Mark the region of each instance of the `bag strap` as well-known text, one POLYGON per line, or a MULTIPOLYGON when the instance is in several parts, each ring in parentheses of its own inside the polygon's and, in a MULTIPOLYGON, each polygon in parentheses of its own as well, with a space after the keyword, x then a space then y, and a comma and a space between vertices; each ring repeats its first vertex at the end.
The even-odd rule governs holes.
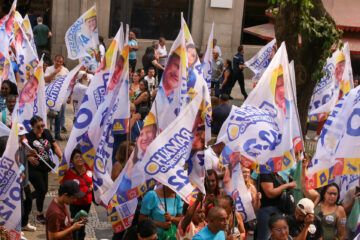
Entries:
POLYGON ((72 168, 76 173, 86 184, 89 189, 91 186, 89 184, 84 178, 77 170, 75 167, 72 168))

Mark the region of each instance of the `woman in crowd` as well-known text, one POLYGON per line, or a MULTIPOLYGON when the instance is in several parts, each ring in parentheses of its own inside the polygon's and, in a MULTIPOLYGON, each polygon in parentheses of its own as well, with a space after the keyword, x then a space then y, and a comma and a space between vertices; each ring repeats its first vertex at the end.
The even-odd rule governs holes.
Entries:
POLYGON ((340 240, 346 240, 346 228, 345 230, 346 222, 346 214, 344 208, 338 204, 339 198, 340 198, 338 185, 336 183, 332 183, 322 188, 320 196, 320 203, 316 206, 314 211, 317 216, 320 217, 323 231, 323 240, 332 240, 336 238, 340 240))
MULTIPOLYGON (((86 164, 84 159, 83 159, 81 151, 76 147, 71 154, 70 161, 73 165, 73 167, 67 170, 62 181, 63 182, 67 180, 72 180, 78 183, 80 190, 86 194, 84 197, 78 199, 70 205, 70 212, 71 218, 74 218, 77 213, 81 210, 85 210, 88 214, 91 206, 93 186, 92 179, 92 172, 87 164, 86 164)), ((83 240, 85 237, 85 225, 79 229, 73 232, 73 240, 83 240)))
POLYGON ((112 180, 115 181, 117 177, 118 177, 125 166, 125 165, 127 161, 126 156, 130 157, 131 154, 135 147, 135 144, 131 142, 129 144, 126 140, 119 145, 119 146, 116 152, 116 156, 115 157, 117 161, 114 163, 112 168, 111 175, 112 180), (128 155, 126 155, 126 151, 128 148, 128 155))
POLYGON ((139 222, 143 221, 149 218, 154 222, 157 227, 158 231, 158 236, 160 240, 168 238, 165 237, 171 237, 168 239, 172 239, 176 238, 176 229, 179 222, 182 216, 183 202, 180 197, 174 191, 167 187, 168 186, 163 185, 162 187, 157 189, 154 191, 150 191, 146 193, 142 201, 140 211, 139 222), (170 232, 170 236, 168 235, 170 232))
POLYGON ((155 52, 154 48, 151 46, 147 48, 146 49, 145 53, 142 59, 143 66, 145 71, 146 76, 148 72, 148 69, 151 67, 157 68, 163 70, 164 70, 164 67, 160 64, 159 63, 157 59, 156 60, 155 52))
POLYGON ((31 117, 30 123, 32 130, 26 134, 29 144, 37 153, 37 155, 33 157, 29 157, 28 159, 30 163, 29 166, 29 179, 35 190, 37 213, 36 222, 41 224, 45 224, 45 218, 43 214, 43 207, 46 194, 48 190, 48 172, 52 170, 47 166, 56 167, 50 156, 50 149, 61 159, 62 153, 59 147, 52 136, 48 129, 44 129, 45 125, 42 118, 38 116, 31 117), (43 163, 44 160, 47 164, 43 163), (41 159, 38 159, 40 155, 41 159))
POLYGON ((18 95, 17 87, 15 84, 8 80, 4 80, 1 85, 0 98, 0 111, 4 110, 6 109, 6 105, 5 101, 7 96, 10 95, 18 95))
POLYGON ((131 96, 130 94, 130 99, 133 99, 141 93, 140 86, 140 76, 138 72, 135 72, 133 73, 132 82, 130 86, 130 90, 131 96))
POLYGON ((219 81, 217 83, 219 88, 215 88, 215 96, 218 97, 222 94, 226 94, 230 95, 230 87, 231 89, 233 71, 232 70, 232 64, 230 59, 227 59, 224 63, 224 69, 221 76, 219 81), (218 89, 218 92, 217 90, 218 89))
POLYGON ((88 76, 94 76, 90 74, 88 74, 84 71, 79 71, 78 75, 77 76, 77 82, 74 87, 72 93, 73 104, 74 110, 74 122, 80 108, 80 106, 88 88, 88 84, 92 80, 88 81, 88 76))
POLYGON ((253 185, 252 180, 250 177, 250 169, 242 166, 242 172, 245 184, 247 188, 248 192, 252 193, 251 194, 252 200, 252 205, 254 209, 254 211, 256 211, 260 208, 261 204, 261 193, 257 191, 256 187, 253 185))
POLYGON ((281 177, 278 173, 272 173, 268 174, 259 174, 260 187, 260 191, 262 196, 261 201, 261 205, 260 209, 256 212, 257 218, 257 239, 261 240, 268 239, 270 234, 266 225, 271 214, 276 213, 280 214, 281 213, 278 207, 280 200, 281 195, 283 191, 287 190, 291 190, 296 187, 296 182, 286 183, 281 177))
POLYGON ((227 195, 227 194, 226 190, 220 188, 219 185, 219 179, 217 174, 215 170, 211 169, 210 169, 208 170, 207 171, 207 175, 205 179, 206 198, 205 201, 205 212, 207 216, 207 214, 211 208, 219 204, 220 198, 227 195))
POLYGON ((264 239, 264 240, 268 239, 273 240, 292 240, 292 238, 289 234, 289 228, 285 217, 281 215, 275 214, 270 217, 268 223, 268 227, 271 234, 271 237, 269 238, 264 239))
POLYGON ((239 240, 244 240, 245 238, 245 230, 243 221, 242 217, 239 212, 236 211, 234 201, 232 197, 228 195, 225 195, 227 196, 223 196, 220 200, 220 204, 219 205, 223 208, 224 208, 228 216, 227 235, 235 234, 239 240), (234 217, 234 213, 235 215, 235 220, 234 217))
POLYGON ((150 110, 151 101, 151 97, 150 93, 148 89, 148 82, 145 80, 141 80, 139 84, 139 88, 141 92, 139 93, 133 101, 136 107, 136 113, 140 113, 141 115, 141 119, 143 120, 149 112, 150 110))
POLYGON ((139 81, 143 79, 144 79, 145 75, 145 70, 143 68, 139 68, 136 72, 137 72, 140 78, 139 81))

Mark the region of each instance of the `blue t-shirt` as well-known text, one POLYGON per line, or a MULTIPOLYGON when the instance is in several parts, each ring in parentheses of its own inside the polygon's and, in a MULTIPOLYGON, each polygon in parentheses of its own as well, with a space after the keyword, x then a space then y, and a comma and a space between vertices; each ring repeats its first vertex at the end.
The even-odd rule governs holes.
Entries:
MULTIPOLYGON (((165 211, 165 207, 164 198, 159 198, 155 191, 150 191, 145 194, 145 195, 142 201, 140 212, 141 214, 148 215, 149 218, 153 220, 161 222, 165 222, 165 216, 164 218, 165 211)), ((183 207, 183 203, 180 197, 176 194, 176 198, 166 198, 167 208, 167 212, 171 214, 170 215, 175 217, 176 215, 181 214, 182 214, 183 207)), ((165 230, 161 228, 157 228, 159 237, 163 232, 165 230)))
POLYGON ((11 62, 13 70, 14 73, 18 73, 19 71, 19 70, 18 66, 16 62, 11 60, 11 62))
POLYGON ((225 235, 224 231, 220 231, 216 234, 213 234, 208 228, 208 226, 206 226, 196 234, 193 238, 193 240, 225 240, 225 235))
MULTIPOLYGON (((131 60, 135 60, 136 58, 136 51, 130 51, 129 54, 129 59, 131 60)), ((138 45, 137 41, 133 39, 129 41, 129 45, 130 47, 134 47, 138 45)))

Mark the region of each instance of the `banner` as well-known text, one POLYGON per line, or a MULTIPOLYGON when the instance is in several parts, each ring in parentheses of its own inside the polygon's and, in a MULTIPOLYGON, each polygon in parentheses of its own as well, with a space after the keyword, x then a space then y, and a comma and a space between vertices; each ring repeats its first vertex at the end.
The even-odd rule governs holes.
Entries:
POLYGON ((253 82, 257 82, 261 77, 269 65, 277 50, 276 39, 273 39, 273 40, 260 49, 260 51, 249 60, 245 62, 245 64, 250 70, 254 72, 254 74, 253 79, 252 77, 253 82))
POLYGON ((358 140, 360 135, 360 129, 358 125, 360 113, 360 88, 358 87, 353 89, 338 102, 331 113, 328 117, 325 123, 319 138, 316 151, 307 172, 307 188, 311 189, 324 186, 334 181, 336 176, 347 175, 356 175, 360 173, 360 144, 358 140))
POLYGON ((214 23, 212 23, 212 25, 210 33, 208 40, 207 45, 203 58, 202 68, 203 70, 203 76, 206 81, 208 88, 209 93, 211 93, 211 72, 212 74, 211 68, 213 56, 213 41, 214 27, 214 23))
POLYGON ((34 38, 33 33, 31 26, 31 24, 28 15, 26 15, 21 24, 21 26, 34 51, 35 55, 39 58, 37 54, 37 51, 34 38))
POLYGON ((20 168, 19 169, 18 148, 19 145, 18 140, 18 128, 16 120, 12 123, 12 127, 9 138, 7 142, 6 148, 3 156, 0 161, 0 181, 1 185, 0 190, 1 212, 0 225, 4 226, 10 234, 10 240, 16 240, 20 239, 21 233, 21 199, 20 178, 19 174, 20 168))
POLYGON ((333 53, 332 57, 327 59, 326 65, 323 69, 325 76, 317 83, 312 95, 311 101, 309 107, 308 117, 310 122, 318 122, 326 120, 327 116, 333 109, 338 101, 348 92, 353 88, 353 76, 352 71, 350 54, 349 47, 348 43, 346 42, 342 50, 338 50, 333 53))
POLYGON ((8 52, 4 52, 3 54, 0 50, 0 82, 4 81, 5 80, 9 80, 14 83, 16 84, 16 78, 14 73, 13 70, 9 55, 8 56, 8 52))
POLYGON ((0 52, 7 52, 9 49, 10 43, 12 40, 14 36, 14 26, 15 14, 16 10, 17 0, 14 0, 11 8, 9 12, 9 14, 5 15, 0 21, 0 42, 1 40, 0 48, 0 52))
MULTIPOLYGON (((89 127, 88 134, 89 139, 92 145, 95 146, 96 152, 94 156, 94 172, 93 179, 95 198, 96 202, 101 203, 100 196, 104 194, 107 190, 111 188, 113 184, 111 177, 113 146, 114 140, 113 133, 119 129, 118 125, 130 118, 129 84, 129 42, 128 38, 129 34, 129 26, 126 24, 126 32, 125 39, 120 39, 118 52, 116 58, 115 64, 112 64, 111 72, 112 77, 104 95, 104 99, 99 108, 95 114, 94 118, 89 127)), ((122 126, 121 128, 128 130, 128 126, 122 126)))
MULTIPOLYGON (((45 95, 45 85, 43 69, 43 62, 42 58, 40 62, 37 66, 33 73, 25 84, 19 95, 16 105, 13 112, 18 114, 17 118, 19 123, 22 123, 28 132, 32 130, 32 128, 30 124, 30 120, 33 116, 38 115, 43 119, 43 122, 46 126, 47 118, 47 113, 45 95)), ((13 114, 13 121, 15 116, 17 114, 13 114)))
POLYGON ((77 59, 85 57, 95 58, 95 55, 98 50, 99 41, 98 40, 98 33, 97 18, 96 5, 91 8, 80 17, 76 21, 67 31, 65 35, 65 40, 69 59, 77 59))
POLYGON ((10 132, 10 130, 4 123, 0 122, 0 137, 7 136, 9 136, 10 132))
POLYGON ((49 109, 52 109, 56 111, 60 111, 62 104, 67 101, 68 93, 68 88, 70 83, 78 72, 79 70, 82 66, 81 63, 74 68, 67 74, 56 79, 48 85, 47 85, 45 90, 46 98, 46 104, 49 109))
POLYGON ((281 171, 292 166, 295 161, 294 149, 301 149, 301 146, 294 145, 300 137, 300 125, 297 115, 297 110, 289 67, 288 59, 285 45, 283 42, 281 46, 255 88, 240 108, 233 106, 229 116, 223 125, 218 136, 217 142, 224 142, 234 153, 241 153, 242 164, 246 167, 254 166, 254 162, 258 164, 260 173, 268 173, 276 171, 281 171))
POLYGON ((79 144, 81 145, 81 149, 83 156, 90 168, 93 168, 93 163, 95 151, 89 139, 88 134, 89 127, 94 118, 94 116, 100 105, 104 100, 104 95, 110 85, 114 87, 114 81, 109 81, 113 76, 114 72, 110 72, 115 69, 116 61, 119 49, 119 45, 123 38, 123 29, 122 24, 119 30, 109 47, 104 58, 103 59, 99 68, 96 72, 93 80, 88 87, 88 88, 82 102, 68 141, 64 151, 62 160, 59 166, 58 173, 59 182, 62 179, 69 166, 71 153, 75 147, 79 144))

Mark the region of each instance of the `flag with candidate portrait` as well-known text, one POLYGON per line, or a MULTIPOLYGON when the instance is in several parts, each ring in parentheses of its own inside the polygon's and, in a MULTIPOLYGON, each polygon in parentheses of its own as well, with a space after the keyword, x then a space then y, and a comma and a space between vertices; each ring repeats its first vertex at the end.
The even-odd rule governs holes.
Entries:
POLYGON ((68 88, 70 83, 83 65, 80 64, 74 68, 68 73, 56 79, 48 85, 47 85, 45 90, 46 98, 46 104, 49 109, 52 109, 56 111, 60 111, 62 105, 66 102, 68 95, 68 88))
MULTIPOLYGON (((94 165, 93 186, 94 184, 94 194, 96 202, 100 203, 101 201, 100 196, 102 195, 112 187, 114 181, 111 179, 112 161, 113 147, 114 139, 113 135, 118 129, 118 124, 124 124, 129 119, 130 115, 129 88, 129 42, 128 38, 129 32, 129 26, 126 24, 126 32, 125 39, 120 39, 118 53, 111 70, 112 74, 110 81, 104 95, 104 99, 95 114, 94 118, 89 127, 88 134, 89 139, 92 145, 95 146, 94 165)), ((126 133, 128 129, 127 125, 122 127, 126 130, 121 133, 126 133)))
POLYGON ((13 123, 7 143, 5 151, 0 161, 0 184, 1 182, 0 192, 1 210, 0 225, 5 227, 8 232, 9 232, 11 240, 16 240, 20 239, 21 233, 21 193, 19 169, 20 169, 20 162, 18 154, 18 128, 16 120, 13 123))
POLYGON ((260 51, 249 60, 245 62, 245 64, 250 70, 254 72, 254 77, 253 75, 252 81, 257 82, 261 77, 269 65, 277 50, 276 39, 274 39, 268 43, 263 47, 260 50, 260 51))
POLYGON ((300 138, 300 124, 297 115, 297 110, 294 93, 289 66, 285 43, 282 43, 270 64, 262 76, 254 90, 250 93, 248 97, 241 107, 233 106, 229 116, 224 123, 217 138, 217 142, 223 142, 234 152, 240 152, 243 165, 248 167, 257 163, 261 173, 267 173, 284 170, 292 166, 295 161, 295 149, 302 149, 294 143, 302 144, 296 140, 300 138))
POLYGON ((330 183, 334 182, 336 176, 347 175, 356 175, 360 173, 360 145, 359 141, 360 133, 359 123, 360 109, 360 88, 358 87, 353 89, 338 102, 331 113, 328 117, 324 125, 318 141, 316 151, 307 172, 307 188, 316 188, 324 186, 330 183))
MULTIPOLYGON (((66 171, 69 167, 71 154, 75 147, 79 144, 81 145, 81 150, 84 158, 90 168, 93 168, 93 161, 95 153, 95 150, 89 139, 88 133, 89 127, 100 105, 104 100, 104 96, 110 84, 113 75, 117 58, 119 51, 120 45, 124 38, 122 23, 120 29, 111 43, 98 69, 95 74, 93 79, 87 89, 79 110, 63 154, 63 157, 58 169, 58 175, 59 181, 62 179, 66 171)), ((112 86, 116 86, 113 83, 112 86)))
POLYGON ((13 70, 12 64, 9 56, 7 52, 2 53, 0 50, 0 82, 1 82, 5 80, 9 80, 14 83, 16 84, 16 78, 14 73, 13 70))
POLYGON ((15 14, 16 10, 17 0, 13 0, 12 6, 8 14, 3 17, 0 21, 0 39, 1 43, 0 46, 0 51, 3 52, 7 52, 9 49, 10 44, 13 38, 14 32, 14 28, 15 14))
POLYGON ((22 21, 21 24, 21 26, 24 32, 32 47, 36 56, 39 58, 38 54, 37 56, 37 51, 34 38, 33 32, 30 21, 28 15, 26 15, 22 21))
POLYGON ((350 52, 348 43, 346 42, 341 50, 337 49, 333 54, 331 58, 328 58, 326 64, 323 69, 325 75, 323 77, 316 85, 314 89, 309 107, 308 116, 309 122, 318 122, 326 120, 327 116, 333 109, 337 102, 348 92, 353 88, 353 76, 351 64, 350 52))
POLYGON ((76 20, 74 24, 70 26, 65 35, 65 41, 67 49, 68 54, 68 58, 73 59, 78 59, 86 57, 90 58, 95 58, 95 55, 98 51, 98 46, 99 44, 98 37, 97 14, 96 7, 95 5, 92 7, 76 20))

